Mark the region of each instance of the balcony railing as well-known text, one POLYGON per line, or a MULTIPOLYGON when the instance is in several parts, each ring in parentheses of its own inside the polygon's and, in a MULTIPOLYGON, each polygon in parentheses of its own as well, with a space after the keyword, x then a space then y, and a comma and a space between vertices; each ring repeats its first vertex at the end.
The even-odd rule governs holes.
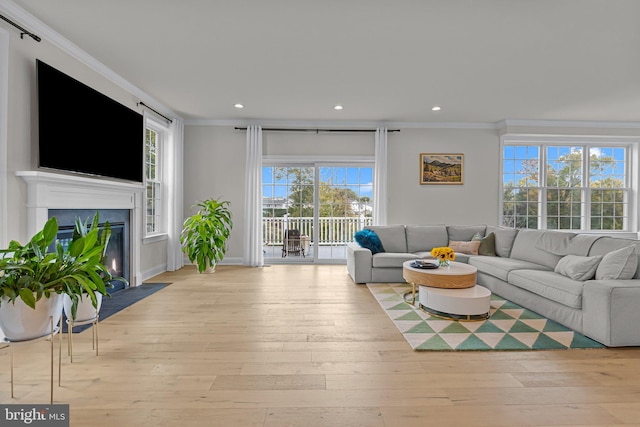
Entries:
MULTIPOLYGON (((372 217, 319 217, 318 222, 319 231, 318 236, 318 241, 319 245, 336 245, 345 244, 353 241, 354 234, 365 227, 372 225, 372 217)), ((301 235, 306 235, 313 242, 314 233, 313 224, 313 217, 279 217, 273 218, 263 217, 263 240, 265 245, 282 245, 285 230, 290 229, 299 229, 301 235)))

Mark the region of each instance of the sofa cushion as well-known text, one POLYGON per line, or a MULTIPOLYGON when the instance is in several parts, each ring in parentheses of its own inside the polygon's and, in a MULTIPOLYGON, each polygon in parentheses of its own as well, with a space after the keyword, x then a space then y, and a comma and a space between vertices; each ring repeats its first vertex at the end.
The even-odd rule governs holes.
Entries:
POLYGON ((429 252, 435 247, 446 246, 448 242, 448 237, 447 230, 445 225, 407 225, 405 229, 408 249, 408 252, 429 252))
POLYGON ((540 237, 546 231, 536 230, 521 229, 517 234, 514 241, 510 256, 512 258, 530 262, 546 266, 551 270, 553 270, 560 259, 561 256, 550 253, 536 247, 536 243, 540 237))
POLYGON ((602 260, 598 266, 595 275, 596 280, 603 280, 607 279, 620 280, 624 280, 631 279, 634 275, 636 271, 638 262, 638 258, 635 252, 635 246, 632 245, 610 252, 602 257, 602 260))
POLYGON ((486 225, 450 225, 452 226, 447 226, 448 240, 453 241, 471 241, 473 237, 476 233, 480 233, 484 237, 486 229, 486 225))
POLYGON ((354 234, 354 238, 357 243, 362 247, 370 250, 374 254, 381 252, 384 252, 384 250, 380 240, 377 234, 371 230, 365 229, 359 231, 354 234))
POLYGON ((573 280, 567 277, 551 271, 527 270, 516 270, 509 273, 508 279, 509 283, 520 288, 524 289, 548 299, 567 306, 578 309, 582 308, 582 295, 583 287, 585 282, 573 280))
POLYGON ((365 228, 375 232, 379 237, 385 252, 406 253, 407 251, 407 246, 405 230, 405 225, 389 225, 387 226, 369 226, 365 228))
POLYGON ((504 281, 507 281, 508 276, 511 271, 520 269, 543 270, 552 270, 548 267, 521 260, 509 258, 496 257, 474 256, 469 259, 468 263, 476 267, 479 272, 488 274, 504 281))
POLYGON ((377 254, 372 257, 372 264, 374 268, 382 268, 397 267, 402 268, 404 262, 407 261, 416 259, 420 258, 417 255, 409 253, 400 253, 386 252, 382 252, 377 254))
POLYGON ((554 270, 554 272, 570 278, 573 280, 582 281, 589 280, 593 278, 600 262, 602 260, 602 256, 596 256, 588 257, 573 255, 566 255, 559 261, 554 270))
POLYGON ((511 252, 514 241, 520 229, 497 226, 488 226, 486 232, 487 234, 491 233, 495 233, 495 251, 497 256, 502 257, 510 257, 511 252))
POLYGON ((478 251, 481 241, 451 241, 447 242, 449 247, 455 251, 453 252, 472 255, 478 255, 478 251))
POLYGON ((536 244, 537 248, 553 254, 562 256, 567 255, 587 256, 593 243, 602 237, 597 235, 589 234, 577 234, 569 232, 551 231, 546 231, 541 235, 536 244))
POLYGON ((541 232, 535 244, 536 248, 553 254, 562 256, 573 253, 567 251, 571 241, 576 235, 575 233, 569 232, 550 230, 552 231, 547 231, 541 232))
MULTIPOLYGON (((609 236, 604 236, 593 243, 589 252, 589 256, 596 255, 606 255, 610 252, 633 245, 636 247, 636 254, 638 254, 640 250, 640 241, 631 239, 608 237, 609 236)), ((637 268, 633 278, 640 278, 640 269, 637 268)))
POLYGON ((492 256, 496 256, 495 247, 495 233, 491 232, 484 237, 479 233, 476 233, 472 239, 472 241, 479 241, 480 243, 477 255, 492 256))

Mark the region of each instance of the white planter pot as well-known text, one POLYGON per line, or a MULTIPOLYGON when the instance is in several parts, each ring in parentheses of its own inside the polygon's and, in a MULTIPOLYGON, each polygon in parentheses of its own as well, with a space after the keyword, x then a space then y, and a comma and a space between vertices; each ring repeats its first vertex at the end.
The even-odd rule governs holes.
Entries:
MULTIPOLYGON (((90 321, 95 319, 100 310, 103 296, 102 294, 96 293, 97 304, 97 308, 94 308, 92 304, 91 299, 88 295, 84 294, 82 296, 79 300, 76 315, 74 323, 90 321)), ((64 296, 64 312, 67 318, 71 319, 72 300, 66 293, 64 296)))
POLYGON ((12 304, 7 297, 3 297, 0 301, 0 326, 6 338, 11 341, 23 341, 42 337, 51 333, 51 328, 50 317, 53 317, 53 324, 54 328, 58 326, 62 312, 63 300, 60 294, 51 294, 49 298, 44 297, 37 301, 35 310, 28 306, 18 297, 12 304))

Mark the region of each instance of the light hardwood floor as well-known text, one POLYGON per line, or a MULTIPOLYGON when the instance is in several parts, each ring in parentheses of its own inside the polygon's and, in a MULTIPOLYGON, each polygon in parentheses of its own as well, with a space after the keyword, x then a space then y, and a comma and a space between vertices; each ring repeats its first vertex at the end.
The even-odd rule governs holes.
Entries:
MULTIPOLYGON (((192 266, 157 276, 149 282, 172 282, 169 286, 100 323, 100 354, 97 358, 91 348, 91 330, 74 335, 74 364, 63 351, 62 387, 55 387, 54 403, 70 403, 72 426, 433 426, 640 426, 640 348, 514 352, 413 352, 364 285, 353 285, 343 265, 279 265, 262 268, 220 266, 214 274, 198 274, 192 266)), ((5 403, 49 403, 49 342, 41 342, 15 348, 15 400, 9 397, 9 350, 0 349, 0 402, 5 403)))

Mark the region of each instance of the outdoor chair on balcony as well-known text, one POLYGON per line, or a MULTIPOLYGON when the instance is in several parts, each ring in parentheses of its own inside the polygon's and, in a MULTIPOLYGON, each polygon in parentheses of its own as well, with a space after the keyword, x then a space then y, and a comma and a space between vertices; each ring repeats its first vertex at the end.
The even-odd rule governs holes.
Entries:
POLYGON ((283 242, 282 257, 286 257, 288 254, 297 255, 302 255, 302 257, 305 257, 305 253, 304 249, 302 245, 302 240, 300 235, 300 231, 296 229, 290 229, 285 231, 283 242))

